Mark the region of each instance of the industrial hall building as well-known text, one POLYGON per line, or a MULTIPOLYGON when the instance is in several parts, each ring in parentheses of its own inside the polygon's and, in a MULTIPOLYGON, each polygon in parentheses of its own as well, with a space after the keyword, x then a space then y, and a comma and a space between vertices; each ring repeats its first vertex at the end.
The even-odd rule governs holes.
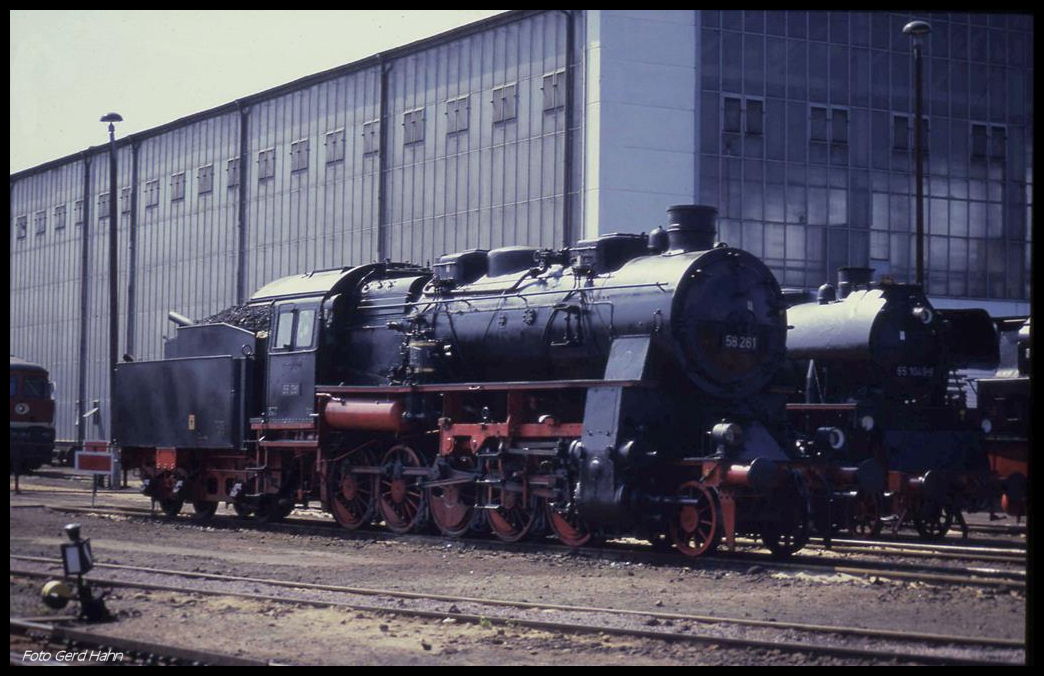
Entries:
POLYGON ((157 360, 174 329, 168 311, 199 319, 248 300, 253 291, 280 276, 384 260, 433 263, 446 252, 517 245, 558 248, 608 232, 638 233, 665 225, 668 205, 709 204, 719 209, 719 239, 762 258, 785 287, 812 289, 833 278, 839 265, 868 266, 901 282, 915 279, 914 64, 904 25, 916 18, 931 23, 923 48, 925 286, 934 304, 987 308, 994 315, 1029 314, 1033 201, 1034 16, 1028 14, 655 10, 516 10, 320 73, 117 140, 117 182, 110 185, 108 146, 95 147, 10 175, 10 352, 47 367, 57 385, 56 429, 59 440, 106 439, 109 426, 109 219, 118 218, 119 354, 157 360), (117 191, 117 213, 110 212, 110 191, 117 191))

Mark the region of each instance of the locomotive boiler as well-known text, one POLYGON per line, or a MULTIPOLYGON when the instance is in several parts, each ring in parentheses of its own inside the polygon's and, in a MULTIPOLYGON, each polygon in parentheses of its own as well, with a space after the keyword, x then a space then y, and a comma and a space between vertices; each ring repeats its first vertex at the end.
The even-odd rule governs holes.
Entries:
POLYGON ((871 268, 840 268, 837 288, 827 284, 820 287, 815 301, 795 304, 789 308, 788 371, 796 395, 787 407, 793 426, 807 434, 828 425, 842 430, 847 438, 843 449, 829 457, 827 464, 875 463, 886 480, 880 492, 851 487, 852 502, 838 512, 849 525, 864 534, 879 532, 884 515, 893 517, 895 529, 910 518, 923 538, 942 537, 962 510, 978 506, 988 474, 980 427, 969 411, 954 370, 973 364, 989 364, 997 359, 997 343, 988 314, 982 310, 942 310, 933 307, 919 286, 872 280, 871 268))
POLYGON ((295 505, 317 499, 347 529, 378 521, 394 532, 416 531, 432 524, 449 537, 484 528, 503 540, 541 533, 545 525, 570 546, 619 533, 637 534, 694 556, 713 550, 723 535, 733 544, 737 532, 760 536, 775 553, 799 550, 807 537, 808 503, 800 475, 786 468, 783 409, 764 391, 785 358, 786 308, 779 286, 765 264, 747 252, 715 242, 716 211, 711 207, 684 205, 670 208, 668 227, 646 235, 605 235, 560 251, 518 247, 444 255, 432 270, 404 264, 378 264, 311 273, 275 281, 257 292, 247 307, 179 328, 165 360, 118 365, 115 427, 125 460, 139 464, 148 490, 172 514, 188 499, 206 516, 222 500, 264 519, 279 518, 295 505), (153 392, 159 378, 175 391, 169 396, 153 392))

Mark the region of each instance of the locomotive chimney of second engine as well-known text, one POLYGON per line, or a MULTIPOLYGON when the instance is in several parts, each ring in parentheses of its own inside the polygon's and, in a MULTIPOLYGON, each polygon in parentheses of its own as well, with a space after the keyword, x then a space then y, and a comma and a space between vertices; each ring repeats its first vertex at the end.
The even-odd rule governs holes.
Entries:
POLYGON ((667 209, 668 217, 668 225, 666 229, 670 250, 681 251, 703 251, 713 248, 717 232, 717 209, 710 205, 674 205, 667 209))
POLYGON ((874 268, 855 266, 838 267, 838 298, 843 299, 853 291, 861 287, 868 288, 873 278, 874 268))

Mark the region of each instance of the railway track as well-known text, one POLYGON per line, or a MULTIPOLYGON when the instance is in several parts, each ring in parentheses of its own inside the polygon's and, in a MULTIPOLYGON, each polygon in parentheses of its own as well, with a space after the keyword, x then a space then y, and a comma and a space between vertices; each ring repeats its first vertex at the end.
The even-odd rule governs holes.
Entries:
MULTIPOLYGON (((297 581, 109 564, 96 565, 121 577, 89 576, 94 585, 213 596, 230 596, 262 601, 342 608, 354 611, 466 622, 483 625, 508 625, 568 634, 584 633, 607 634, 667 641, 712 644, 737 648, 772 650, 840 657, 873 663, 890 662, 921 664, 962 664, 988 666, 1020 664, 1024 659, 1025 643, 1013 639, 914 633, 867 628, 845 627, 666 612, 508 600, 307 583, 297 581), (145 575, 149 580, 128 578, 145 575)), ((50 577, 49 571, 12 569, 12 576, 50 577)), ((55 565, 59 560, 11 555, 12 560, 55 565)))
POLYGON ((196 649, 189 649, 158 643, 112 636, 50 622, 42 622, 37 618, 10 618, 11 645, 10 660, 11 666, 58 666, 91 664, 101 666, 114 664, 125 665, 209 666, 268 666, 267 662, 196 649), (29 653, 37 653, 36 659, 27 659, 29 653))
MULTIPOLYGON (((957 567, 941 565, 911 564, 877 560, 842 558, 798 554, 785 560, 778 560, 764 554, 748 551, 721 553, 692 560, 674 553, 655 552, 648 544, 612 542, 602 547, 571 548, 557 543, 548 542, 508 543, 493 539, 464 538, 450 540, 442 536, 415 534, 400 535, 381 531, 346 531, 333 522, 304 519, 295 519, 285 523, 260 525, 241 519, 216 519, 200 522, 188 517, 179 517, 174 522, 205 523, 207 528, 241 529, 245 524, 279 532, 332 536, 346 539, 393 540, 438 546, 450 543, 502 551, 527 552, 562 552, 599 559, 637 561, 658 565, 679 566, 697 566, 712 562, 718 565, 739 567, 757 565, 767 569, 808 571, 931 583, 995 587, 1026 588, 1026 569, 1009 570, 976 566, 957 567)), ((172 522, 170 518, 136 508, 95 508, 54 506, 46 508, 65 513, 109 515, 151 519, 166 523, 172 522)), ((1006 563, 1025 566, 1025 559, 1011 558, 1006 563)), ((852 548, 860 553, 876 553, 868 548, 852 548)))
POLYGON ((943 558, 953 560, 967 560, 1026 565, 1026 549, 1011 547, 985 547, 931 543, 900 542, 881 540, 855 540, 836 538, 832 539, 831 545, 828 549, 821 538, 814 538, 805 546, 805 550, 823 550, 839 553, 856 553, 899 556, 913 558, 943 558))

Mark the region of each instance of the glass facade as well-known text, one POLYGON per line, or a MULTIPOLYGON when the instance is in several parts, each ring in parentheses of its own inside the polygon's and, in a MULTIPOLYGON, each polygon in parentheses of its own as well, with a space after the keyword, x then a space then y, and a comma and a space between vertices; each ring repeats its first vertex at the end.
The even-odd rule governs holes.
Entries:
POLYGON ((927 290, 931 295, 1014 300, 1029 299, 1031 265, 1033 98, 1033 16, 931 12, 927 16, 880 12, 774 11, 700 11, 700 48, 697 53, 701 93, 699 202, 719 206, 722 239, 764 258, 783 285, 813 288, 831 279, 840 265, 868 265, 898 281, 913 281, 915 268, 914 81, 911 41, 901 28, 916 17, 932 24, 923 52, 925 266, 927 290))

